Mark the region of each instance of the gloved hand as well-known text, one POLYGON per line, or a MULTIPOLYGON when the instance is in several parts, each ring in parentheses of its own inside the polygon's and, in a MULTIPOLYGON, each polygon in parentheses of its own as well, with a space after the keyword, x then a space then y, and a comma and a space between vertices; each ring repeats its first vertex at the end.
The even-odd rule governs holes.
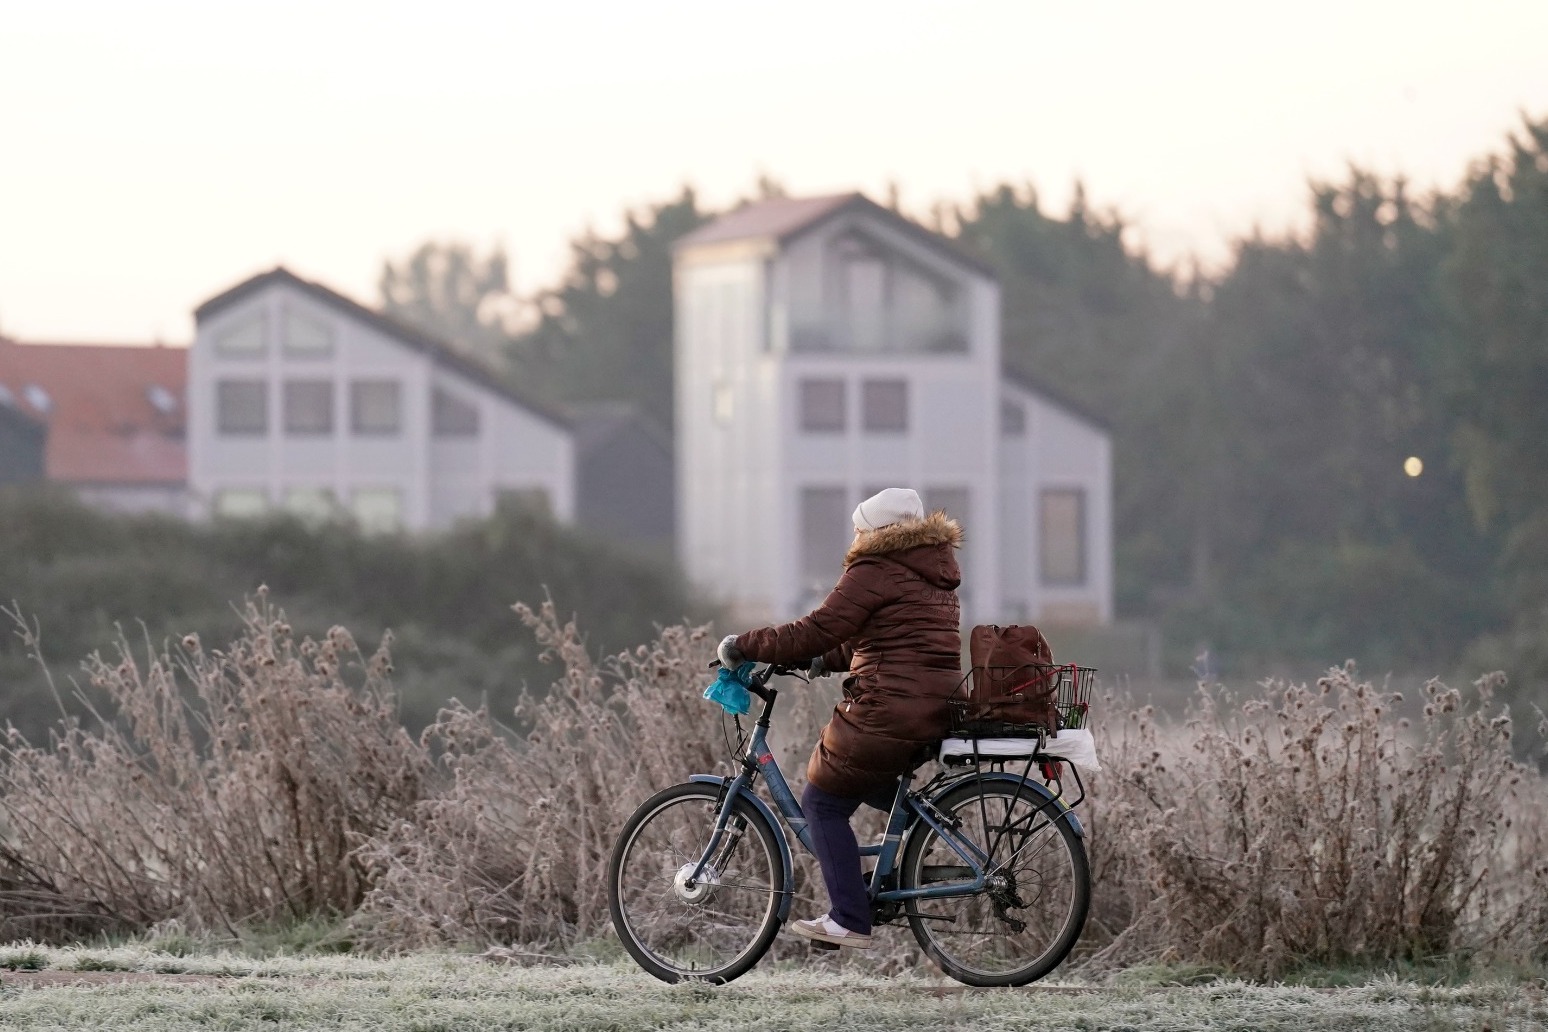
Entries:
POLYGON ((809 678, 813 678, 821 676, 826 676, 829 672, 825 667, 822 656, 819 655, 812 658, 807 673, 809 678))
POLYGON ((717 649, 717 657, 722 666, 734 672, 747 660, 735 645, 737 635, 733 634, 723 638, 717 649))

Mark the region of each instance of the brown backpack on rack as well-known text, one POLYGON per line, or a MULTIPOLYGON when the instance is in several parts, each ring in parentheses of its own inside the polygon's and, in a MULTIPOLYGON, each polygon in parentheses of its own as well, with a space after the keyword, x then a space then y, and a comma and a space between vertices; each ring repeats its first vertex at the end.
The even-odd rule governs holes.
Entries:
POLYGON ((1038 725, 1053 734, 1059 727, 1056 693, 1058 679, 1052 665, 1051 650, 1044 635, 1034 626, 977 625, 970 631, 971 687, 964 715, 969 724, 1038 725))

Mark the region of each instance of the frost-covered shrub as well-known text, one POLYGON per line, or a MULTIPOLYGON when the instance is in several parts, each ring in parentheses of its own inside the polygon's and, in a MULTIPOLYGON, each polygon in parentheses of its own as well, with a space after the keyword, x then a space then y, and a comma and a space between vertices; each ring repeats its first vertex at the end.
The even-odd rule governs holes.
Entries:
MULTIPOLYGON (((89 684, 109 700, 90 727, 75 719, 63 720, 47 745, 32 745, 13 729, 0 747, 0 931, 9 936, 54 936, 106 927, 143 929, 172 918, 202 929, 233 930, 243 924, 351 911, 366 890, 365 870, 354 851, 365 840, 408 813, 420 794, 427 766, 422 752, 401 727, 390 687, 387 643, 367 658, 344 629, 336 627, 322 641, 297 640, 263 591, 244 608, 244 633, 225 650, 209 650, 193 635, 141 662, 122 638, 113 656, 92 655, 84 665, 89 684)), ((28 648, 37 649, 36 633, 20 624, 28 648)))
POLYGON ((1117 963, 1156 959, 1216 963, 1268 975, 1299 963, 1419 959, 1447 953, 1542 954, 1548 929, 1548 790, 1536 772, 1512 760, 1510 718, 1493 702, 1494 678, 1484 678, 1465 693, 1431 680, 1415 723, 1399 714, 1402 697, 1361 682, 1350 667, 1332 670, 1314 686, 1266 683, 1266 697, 1237 703, 1206 690, 1186 725, 1168 732, 1135 710, 1108 730, 1108 770, 1097 783, 1092 848, 1097 861, 1096 911, 1108 937, 1099 959, 1117 963))

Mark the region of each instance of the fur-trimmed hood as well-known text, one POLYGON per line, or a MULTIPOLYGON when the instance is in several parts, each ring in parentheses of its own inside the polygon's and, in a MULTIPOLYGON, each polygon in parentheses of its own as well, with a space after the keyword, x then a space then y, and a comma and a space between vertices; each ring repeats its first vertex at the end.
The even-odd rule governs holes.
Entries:
POLYGON ((905 520, 860 534, 851 546, 843 563, 847 567, 864 558, 885 556, 899 562, 940 586, 954 589, 960 581, 960 573, 952 550, 961 547, 963 535, 960 525, 938 509, 921 520, 905 520))
POLYGON ((816 610, 789 623, 747 631, 734 640, 743 656, 761 662, 802 663, 820 654, 825 670, 847 673, 843 686, 846 702, 835 708, 807 767, 808 782, 833 795, 860 799, 882 789, 895 790, 899 774, 916 766, 919 754, 945 737, 950 721, 949 701, 961 685, 960 574, 955 552, 964 537, 961 528, 941 511, 921 519, 893 524, 859 535, 835 587, 816 610))

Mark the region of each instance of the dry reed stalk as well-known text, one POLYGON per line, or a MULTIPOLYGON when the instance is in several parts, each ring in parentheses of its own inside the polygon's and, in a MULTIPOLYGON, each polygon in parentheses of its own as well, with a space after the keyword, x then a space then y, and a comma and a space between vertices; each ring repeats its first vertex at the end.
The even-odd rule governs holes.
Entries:
MULTIPOLYGON (((334 628, 323 641, 294 641, 289 626, 262 589, 244 611, 244 632, 226 651, 206 650, 194 636, 141 662, 122 637, 112 657, 94 654, 83 665, 88 680, 110 703, 90 729, 77 719, 64 719, 46 747, 29 744, 13 728, 0 748, 0 811, 6 830, 0 845, 0 924, 9 935, 69 934, 96 927, 143 929, 172 918, 196 928, 234 931, 244 923, 351 911, 365 892, 364 869, 352 853, 356 845, 402 815, 418 800, 426 762, 399 722, 390 686, 388 641, 366 658, 344 628, 334 628)), ((37 634, 21 622, 23 643, 36 652, 37 634)))
POLYGON ((1393 711, 1402 698, 1359 681, 1348 667, 1333 670, 1313 687, 1267 683, 1268 698, 1234 705, 1228 697, 1205 690, 1181 734, 1166 735, 1136 712, 1107 736, 1108 774, 1098 783, 1093 822, 1098 930, 1109 935, 1098 963, 1164 960, 1221 964, 1259 975, 1278 974, 1297 964, 1425 958, 1459 952, 1511 955, 1522 949, 1541 953, 1548 870, 1541 850, 1548 811, 1544 780, 1511 758, 1509 717, 1492 705, 1494 678, 1481 679, 1466 695, 1433 680, 1426 686, 1422 717, 1414 727, 1393 711))
MULTIPOLYGON (((535 611, 521 604, 515 608, 559 671, 556 682, 544 695, 524 693, 515 715, 526 730, 520 738, 499 731, 487 712, 457 707, 443 712, 421 740, 437 756, 444 788, 361 854, 372 863, 376 882, 355 921, 365 940, 391 945, 545 943, 572 943, 601 934, 609 927, 605 872, 614 839, 631 812, 650 795, 697 772, 728 771, 729 754, 720 710, 701 698, 713 645, 706 628, 666 627, 654 642, 594 663, 574 623, 561 623, 551 602, 535 611)), ((800 693, 781 709, 779 741, 791 743, 791 753, 809 751, 817 696, 800 693)))

